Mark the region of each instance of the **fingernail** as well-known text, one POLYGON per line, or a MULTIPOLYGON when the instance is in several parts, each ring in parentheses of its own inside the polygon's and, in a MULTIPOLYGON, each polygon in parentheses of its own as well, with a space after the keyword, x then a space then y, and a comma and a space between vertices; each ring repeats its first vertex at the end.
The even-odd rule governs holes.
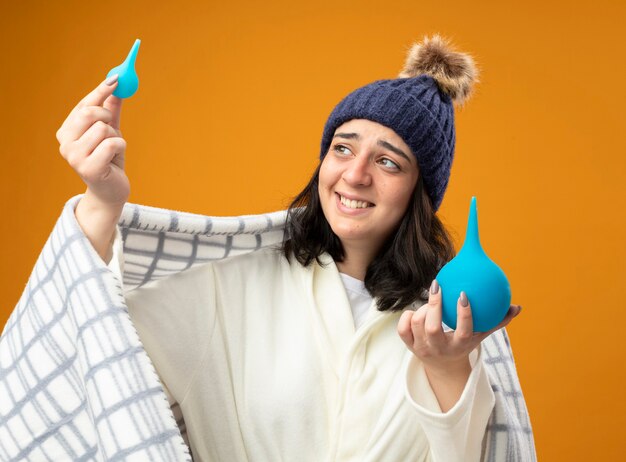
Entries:
POLYGON ((436 279, 435 278, 432 282, 430 289, 431 294, 433 294, 434 295, 438 293, 439 289, 439 285, 436 279))
POLYGON ((118 80, 119 74, 115 74, 109 77, 105 80, 105 84, 110 86, 112 85, 118 80))
POLYGON ((461 291, 460 296, 460 300, 461 304, 463 307, 467 307, 469 305, 467 297, 464 291, 461 291))

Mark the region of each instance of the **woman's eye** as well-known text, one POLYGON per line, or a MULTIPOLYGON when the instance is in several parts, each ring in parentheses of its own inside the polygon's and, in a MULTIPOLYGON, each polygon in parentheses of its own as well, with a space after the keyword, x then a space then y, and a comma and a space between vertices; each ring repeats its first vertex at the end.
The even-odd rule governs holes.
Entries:
POLYGON ((380 159, 380 161, 385 167, 390 168, 396 170, 400 170, 400 168, 398 164, 397 164, 393 161, 387 158, 384 158, 380 159))
POLYGON ((348 148, 345 146, 341 145, 337 144, 339 145, 335 145, 333 149, 337 152, 341 154, 347 154, 348 148), (346 151, 344 151, 341 149, 345 149, 346 151))

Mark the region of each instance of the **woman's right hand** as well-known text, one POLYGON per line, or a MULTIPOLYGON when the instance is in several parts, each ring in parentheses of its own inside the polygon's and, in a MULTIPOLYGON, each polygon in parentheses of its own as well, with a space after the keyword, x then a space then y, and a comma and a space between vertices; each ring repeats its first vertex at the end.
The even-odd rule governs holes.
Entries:
POLYGON ((122 100, 112 94, 117 85, 117 81, 108 86, 104 80, 100 85, 82 99, 70 113, 57 132, 56 137, 60 144, 59 151, 86 184, 88 189, 75 208, 75 215, 79 225, 98 254, 108 265, 112 257, 112 246, 117 223, 130 193, 129 181, 124 169, 124 157, 126 145, 119 128, 122 100))
POLYGON ((86 194, 103 207, 120 210, 129 197, 130 191, 129 180, 124 170, 126 143, 120 131, 120 119, 122 99, 112 95, 117 85, 117 80, 108 86, 104 80, 76 105, 56 133, 56 137, 60 144, 59 152, 86 184, 88 189, 86 194))

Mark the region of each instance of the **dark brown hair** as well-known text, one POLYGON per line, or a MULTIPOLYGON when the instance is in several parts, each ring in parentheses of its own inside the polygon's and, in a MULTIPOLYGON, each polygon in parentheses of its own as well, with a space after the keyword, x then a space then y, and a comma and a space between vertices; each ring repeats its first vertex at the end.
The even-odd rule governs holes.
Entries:
MULTIPOLYGON (((427 301, 422 292, 427 290, 441 267, 456 255, 452 239, 442 223, 434 212, 420 174, 412 197, 405 213, 396 230, 386 242, 367 269, 364 284, 369 293, 378 300, 378 307, 380 311, 390 310, 394 311, 401 310, 415 301, 427 301)), ((339 238, 332 230, 322 210, 318 190, 321 161, 308 184, 293 200, 288 208, 286 230, 282 245, 282 252, 288 260, 292 256, 305 267, 311 264, 314 260, 321 265, 320 255, 326 251, 335 261, 343 261, 344 251, 339 238)))

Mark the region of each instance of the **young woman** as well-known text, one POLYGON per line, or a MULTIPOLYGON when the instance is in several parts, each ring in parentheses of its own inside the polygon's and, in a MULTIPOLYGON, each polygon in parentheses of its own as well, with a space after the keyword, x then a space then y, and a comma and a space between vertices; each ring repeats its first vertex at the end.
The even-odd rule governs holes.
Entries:
MULTIPOLYGON (((473 333, 470 299, 459 293, 457 330, 452 331, 442 326, 441 293, 434 275, 455 254, 452 242, 436 214, 448 185, 455 144, 453 103, 462 103, 470 93, 477 74, 471 57, 454 51, 437 35, 412 47, 399 78, 373 82, 347 95, 333 110, 323 130, 319 164, 309 183, 289 207, 283 244, 200 265, 139 287, 124 295, 132 319, 173 407, 179 408, 186 425, 187 441, 196 460, 415 461, 534 460, 534 446, 521 390, 515 390, 515 404, 503 394, 504 382, 480 345, 499 334, 498 345, 506 345, 504 328, 522 309, 514 304, 502 322, 490 332, 473 333)), ((74 212, 81 228, 110 269, 123 278, 124 250, 118 221, 129 194, 129 183, 123 169, 125 144, 118 127, 122 101, 111 95, 116 85, 114 79, 104 83, 77 105, 57 133, 63 155, 89 186, 74 212)), ((517 383, 514 367, 507 380, 517 383)))

